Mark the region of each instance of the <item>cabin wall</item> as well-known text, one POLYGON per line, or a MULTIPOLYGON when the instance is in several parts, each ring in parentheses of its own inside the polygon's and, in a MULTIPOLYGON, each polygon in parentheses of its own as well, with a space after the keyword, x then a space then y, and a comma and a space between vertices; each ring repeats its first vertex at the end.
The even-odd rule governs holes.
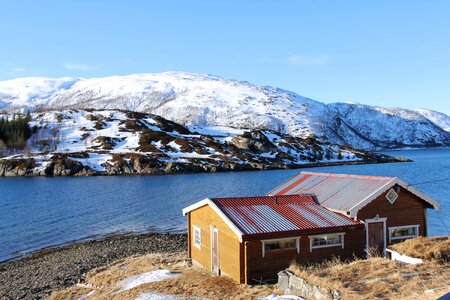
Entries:
POLYGON ((241 244, 236 235, 211 207, 207 205, 188 213, 189 234, 189 242, 190 256, 195 262, 208 270, 212 270, 211 263, 211 226, 217 228, 219 233, 219 269, 221 274, 228 276, 240 283, 244 281, 243 263, 240 262, 241 254, 241 244), (193 243, 193 224, 201 229, 201 249, 198 249, 193 243))
POLYGON ((344 248, 341 246, 336 246, 321 248, 310 249, 310 240, 308 236, 315 234, 302 235, 300 238, 300 253, 297 253, 297 249, 276 250, 265 252, 264 258, 262 255, 262 241, 258 240, 254 241, 248 241, 244 242, 246 248, 247 284, 256 283, 256 280, 265 280, 276 279, 278 272, 287 268, 294 259, 298 264, 303 265, 314 263, 318 263, 337 257, 343 260, 352 259, 355 257, 364 257, 365 239, 365 233, 364 228, 360 227, 353 230, 346 229, 348 231, 343 230, 335 232, 345 232, 344 239, 344 248))
POLYGON ((403 241, 401 240, 393 240, 390 244, 389 239, 389 227, 398 226, 415 225, 419 225, 419 236, 426 236, 426 207, 424 201, 419 198, 410 192, 400 187, 400 192, 398 193, 398 197, 392 205, 386 198, 387 191, 359 210, 357 218, 362 221, 366 219, 371 219, 379 215, 380 218, 387 218, 386 223, 386 245, 387 245, 403 241))

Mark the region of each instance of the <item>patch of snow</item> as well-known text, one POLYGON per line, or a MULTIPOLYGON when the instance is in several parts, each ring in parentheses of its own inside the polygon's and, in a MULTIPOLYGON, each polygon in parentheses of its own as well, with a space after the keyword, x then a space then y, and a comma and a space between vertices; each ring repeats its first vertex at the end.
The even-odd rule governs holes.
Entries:
POLYGON ((192 132, 197 132, 200 134, 204 135, 208 135, 222 137, 232 137, 234 136, 243 134, 245 130, 224 126, 202 126, 188 125, 187 128, 192 132))
POLYGON ((119 282, 118 284, 121 288, 121 291, 124 291, 146 283, 162 281, 168 279, 175 278, 179 276, 179 274, 173 273, 168 270, 156 270, 128 277, 119 282))
POLYGON ((88 293, 83 295, 78 298, 78 300, 81 300, 91 296, 92 295, 97 291, 93 290, 89 292, 88 293))
POLYGON ((419 264, 423 263, 423 260, 419 258, 416 258, 410 257, 406 255, 401 254, 395 251, 390 249, 386 249, 386 251, 390 252, 391 256, 391 260, 409 264, 419 264))
POLYGON ((273 294, 265 297, 257 298, 260 300, 288 300, 286 299, 295 300, 304 300, 304 298, 298 296, 292 295, 277 295, 273 294))
POLYGON ((86 166, 90 166, 93 170, 98 171, 105 171, 105 167, 101 165, 105 163, 110 159, 111 159, 111 155, 109 154, 105 154, 89 153, 89 157, 87 158, 70 158, 81 163, 86 166))
POLYGON ((180 298, 174 295, 163 294, 159 293, 154 293, 151 292, 147 293, 142 293, 134 300, 175 300, 180 299, 180 298))

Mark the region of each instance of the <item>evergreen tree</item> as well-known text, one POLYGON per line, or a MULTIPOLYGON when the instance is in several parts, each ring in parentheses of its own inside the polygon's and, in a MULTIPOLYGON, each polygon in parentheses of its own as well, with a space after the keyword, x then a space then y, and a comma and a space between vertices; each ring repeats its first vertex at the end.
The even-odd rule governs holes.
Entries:
POLYGON ((31 120, 31 114, 30 116, 29 111, 25 117, 21 114, 13 114, 11 121, 6 117, 0 117, 0 138, 8 148, 13 148, 22 149, 25 145, 26 140, 32 135, 32 130, 27 123, 31 120))

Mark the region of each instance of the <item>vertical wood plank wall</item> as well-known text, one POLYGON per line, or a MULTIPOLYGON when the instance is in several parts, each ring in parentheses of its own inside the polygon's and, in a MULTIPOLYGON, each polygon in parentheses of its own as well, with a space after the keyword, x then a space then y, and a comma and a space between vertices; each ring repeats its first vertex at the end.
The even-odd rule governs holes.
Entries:
POLYGON ((278 250, 266 252, 264 257, 262 257, 262 242, 258 240, 246 242, 247 246, 247 283, 256 283, 252 279, 261 280, 276 279, 278 272, 288 267, 293 260, 300 264, 319 263, 325 260, 330 259, 334 256, 344 260, 354 258, 354 256, 361 257, 365 256, 364 247, 365 249, 365 232, 363 228, 358 229, 338 232, 345 232, 344 239, 344 249, 340 246, 336 246, 324 248, 318 248, 310 250, 310 240, 308 235, 301 236, 300 241, 300 254, 296 249, 278 250))
MULTIPOLYGON (((426 214, 425 216, 426 207, 424 201, 408 191, 400 187, 399 196, 392 205, 385 197, 388 191, 384 193, 361 209, 358 213, 358 219, 362 221, 374 218, 377 214, 380 217, 386 217, 386 244, 389 245, 389 234, 388 227, 395 226, 419 225, 419 236, 426 236, 426 214)), ((401 240, 393 240, 391 244, 403 241, 401 240)))
POLYGON ((190 220, 190 226, 189 231, 192 231, 192 225, 194 225, 201 228, 201 248, 200 250, 193 245, 193 239, 189 240, 191 252, 191 258, 209 270, 211 270, 211 235, 210 224, 219 230, 219 268, 221 273, 226 275, 238 282, 242 282, 241 278, 243 277, 243 269, 241 269, 241 252, 243 249, 236 235, 213 210, 207 205, 190 212, 188 217, 190 220))

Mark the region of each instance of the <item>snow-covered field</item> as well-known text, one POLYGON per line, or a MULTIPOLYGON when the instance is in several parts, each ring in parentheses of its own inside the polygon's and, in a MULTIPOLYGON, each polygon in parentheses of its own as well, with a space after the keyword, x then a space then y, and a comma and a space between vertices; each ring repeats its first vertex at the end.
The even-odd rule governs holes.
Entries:
POLYGON ((224 162, 242 165, 251 163, 262 164, 269 166, 303 164, 314 162, 330 163, 344 161, 361 161, 365 154, 360 151, 336 145, 305 140, 269 130, 252 131, 222 126, 205 126, 193 125, 185 127, 154 115, 114 110, 66 110, 64 111, 51 111, 40 113, 33 113, 30 125, 36 131, 27 142, 28 148, 24 153, 4 158, 33 158, 36 164, 35 173, 43 174, 53 158, 53 154, 59 153, 97 172, 105 172, 117 162, 117 156, 131 167, 133 158, 144 155, 166 163, 189 163, 194 161, 198 165, 208 164, 219 165, 224 162))
POLYGON ((399 108, 387 108, 349 103, 326 104, 303 97, 293 92, 273 87, 253 85, 247 82, 226 79, 211 75, 174 72, 157 74, 139 74, 88 79, 76 78, 50 78, 34 77, 17 79, 0 82, 0 107, 6 110, 75 109, 87 108, 102 109, 121 109, 155 114, 184 125, 197 126, 214 126, 243 129, 268 129, 300 137, 313 135, 327 141, 340 143, 355 147, 368 149, 431 146, 450 146, 450 117, 445 114, 424 109, 410 110, 399 108))

